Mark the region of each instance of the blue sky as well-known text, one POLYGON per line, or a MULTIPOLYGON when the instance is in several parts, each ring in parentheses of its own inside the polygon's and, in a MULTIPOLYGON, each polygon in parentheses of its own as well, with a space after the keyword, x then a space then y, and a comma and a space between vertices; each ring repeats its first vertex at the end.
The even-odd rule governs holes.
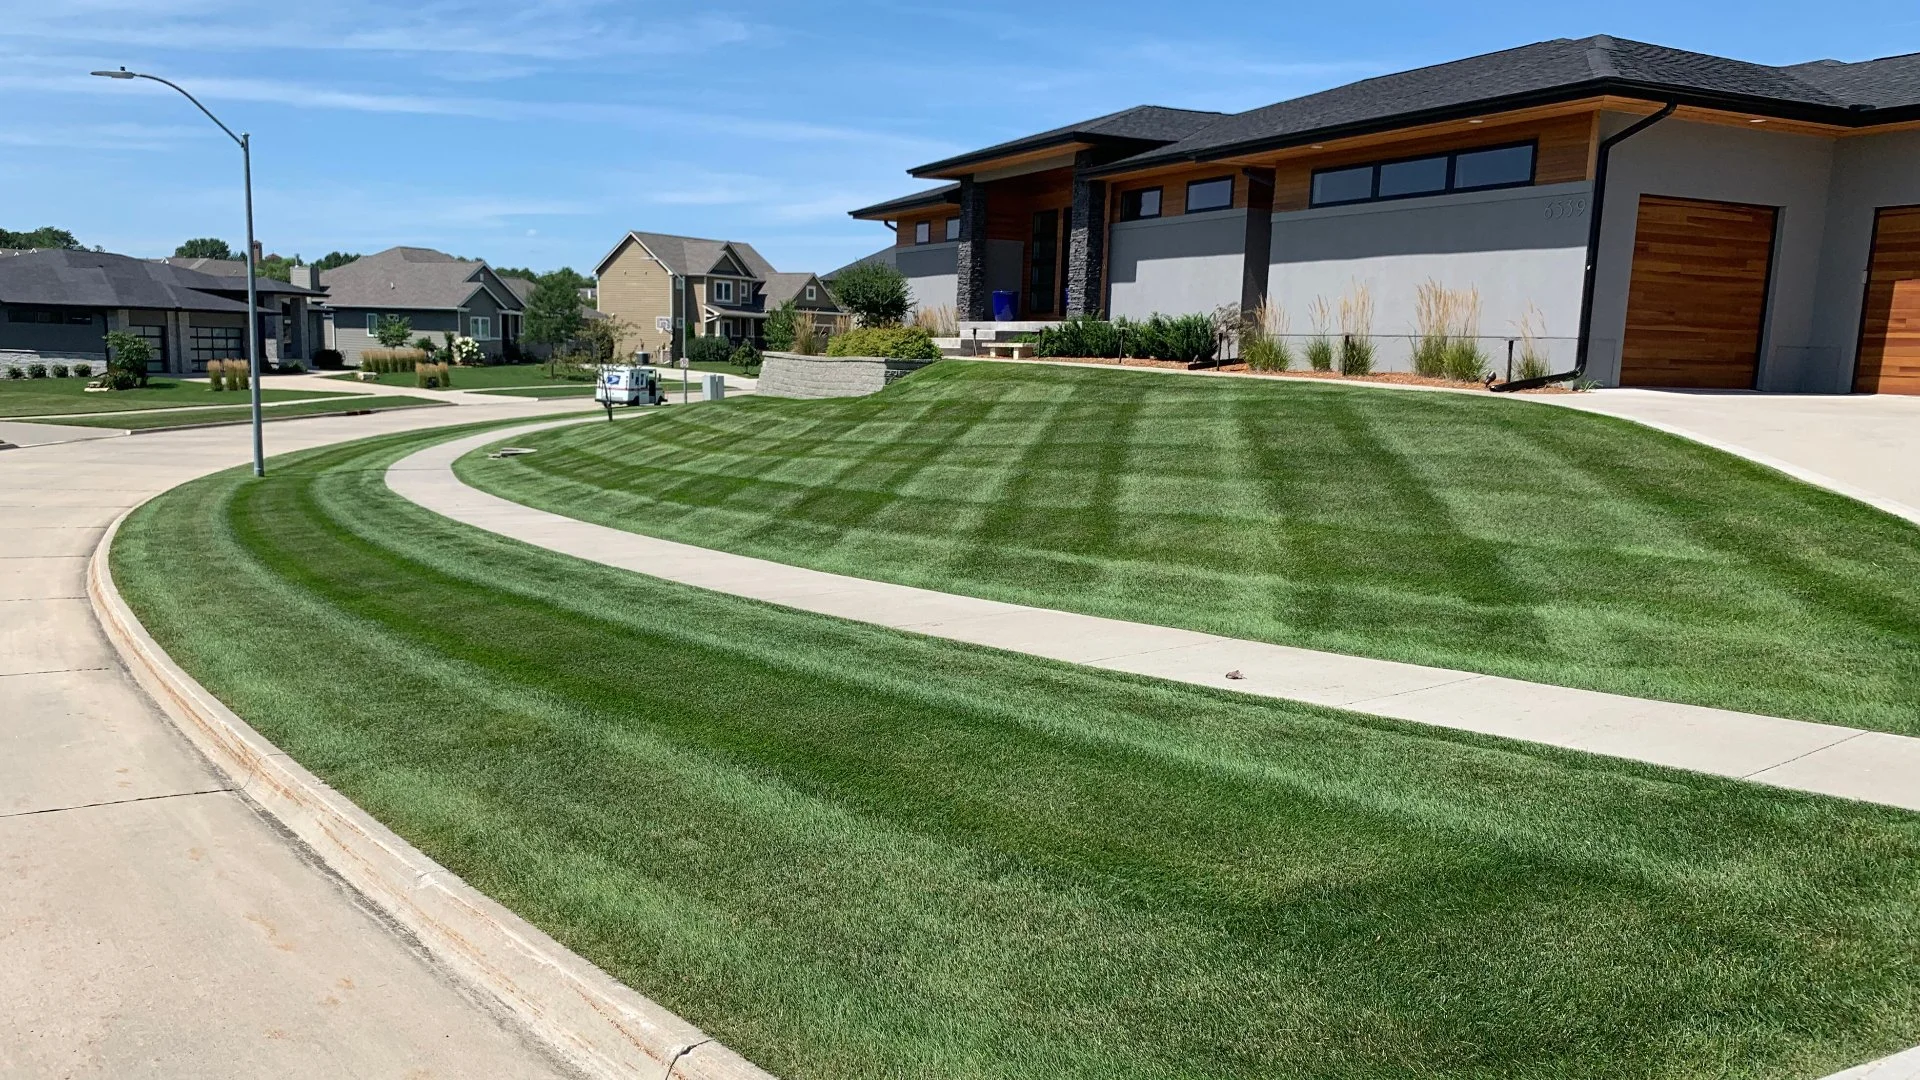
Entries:
POLYGON ((904 169, 945 155, 1140 103, 1238 111, 1364 77, 1552 37, 1607 33, 1774 64, 1828 57, 1849 60, 1920 50, 1920 4, 1902 3, 1458 4, 1100 3, 599 3, 588 0, 254 3, 201 0, 0 0, 0 228, 58 225, 112 251, 159 256, 192 235, 241 239, 237 151, 186 102, 158 85, 88 78, 87 70, 124 65, 181 81, 233 127, 254 134, 257 230, 269 251, 307 256, 416 243, 507 265, 588 269, 629 227, 751 241, 780 268, 825 271, 888 243, 882 227, 847 219, 847 209, 916 189, 904 169))

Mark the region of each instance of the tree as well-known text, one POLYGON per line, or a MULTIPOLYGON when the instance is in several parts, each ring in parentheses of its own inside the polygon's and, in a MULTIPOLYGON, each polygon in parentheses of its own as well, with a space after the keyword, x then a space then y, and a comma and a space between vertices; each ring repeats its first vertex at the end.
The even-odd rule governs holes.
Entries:
POLYGON ((583 361, 592 364, 604 364, 616 362, 616 353, 622 340, 632 335, 632 327, 619 317, 609 317, 584 320, 574 341, 583 361))
POLYGON ((291 258, 277 255, 269 255, 256 263, 256 271, 262 277, 285 282, 289 282, 291 278, 291 268, 303 264, 300 256, 297 254, 291 258))
POLYGON ((343 266, 357 260, 360 256, 356 253, 349 253, 334 251, 319 259, 313 264, 316 270, 322 272, 343 266))
POLYGON ((151 358, 151 348, 143 337, 130 332, 117 330, 107 333, 106 339, 109 355, 106 376, 107 385, 114 390, 124 390, 147 386, 148 377, 147 365, 151 358))
POLYGON ((895 268, 881 263, 860 263, 840 272, 828 286, 830 292, 839 304, 854 315, 862 326, 891 326, 900 324, 913 301, 906 277, 895 268))
POLYGON ((795 300, 789 298, 768 314, 763 323, 762 334, 766 349, 774 351, 791 351, 794 345, 796 321, 799 317, 795 300))
POLYGON ((0 248, 80 250, 82 246, 70 231, 48 226, 26 231, 15 231, 0 229, 0 248))
POLYGON ((406 345, 412 332, 410 319, 387 314, 377 325, 375 335, 383 347, 390 349, 396 349, 406 345))
POLYGON ((539 281, 526 303, 523 318, 523 337, 530 343, 547 346, 554 352, 580 334, 583 322, 580 299, 577 291, 562 279, 551 277, 539 281))
POLYGON ((177 258, 201 258, 225 260, 236 258, 228 244, 223 240, 216 238, 195 238, 180 244, 173 255, 177 258))

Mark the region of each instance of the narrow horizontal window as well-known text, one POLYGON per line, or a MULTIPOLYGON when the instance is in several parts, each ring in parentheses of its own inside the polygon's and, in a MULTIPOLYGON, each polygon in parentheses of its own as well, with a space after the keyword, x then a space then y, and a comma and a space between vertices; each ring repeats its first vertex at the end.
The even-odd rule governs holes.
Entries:
POLYGON ((1368 200, 1373 197, 1374 166, 1321 171, 1314 174, 1312 182, 1312 204, 1317 206, 1368 200))
POLYGON ((1377 195, 1381 198, 1445 192, 1448 181, 1448 157, 1442 156, 1379 165, 1377 195))
POLYGON ((1189 182, 1187 187, 1185 212, 1190 213, 1227 208, 1233 205, 1233 181, 1231 177, 1221 177, 1189 182))
POLYGON ((1534 146, 1530 144, 1458 154, 1455 160, 1454 188, 1460 190, 1526 184, 1532 183, 1534 170, 1534 146))
POLYGON ((1155 187, 1124 192, 1121 198, 1121 220, 1127 221, 1161 217, 1162 188, 1155 187))
POLYGON ((1312 178, 1310 200, 1312 207, 1533 184, 1536 148, 1534 143, 1461 150, 1451 153, 1315 171, 1312 178))

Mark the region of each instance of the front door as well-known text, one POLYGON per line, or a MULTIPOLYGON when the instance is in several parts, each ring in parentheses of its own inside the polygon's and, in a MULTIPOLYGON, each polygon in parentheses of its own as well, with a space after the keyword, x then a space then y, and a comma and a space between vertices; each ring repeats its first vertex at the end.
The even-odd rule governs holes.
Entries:
POLYGON ((1052 316, 1056 311, 1055 298, 1058 292, 1060 210, 1048 209, 1033 214, 1029 269, 1026 295, 1029 316, 1039 317, 1052 316))
POLYGON ((1642 195, 1640 202, 1631 272, 1626 327, 1622 343, 1620 383, 1625 386, 1728 389, 1750 389, 1754 387, 1770 272, 1776 210, 1769 207, 1642 195))
POLYGON ((1877 210, 1855 374, 1855 392, 1869 393, 1920 394, 1920 206, 1884 208, 1877 210))

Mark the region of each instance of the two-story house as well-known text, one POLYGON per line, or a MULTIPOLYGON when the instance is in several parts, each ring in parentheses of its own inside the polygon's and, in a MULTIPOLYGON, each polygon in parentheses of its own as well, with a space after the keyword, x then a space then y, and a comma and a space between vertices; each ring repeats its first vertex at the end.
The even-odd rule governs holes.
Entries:
POLYGON ((596 266, 599 311, 621 319, 629 329, 620 351, 646 350, 659 356, 670 348, 675 356, 683 355, 690 337, 720 337, 732 342, 760 342, 766 313, 788 298, 809 311, 817 326, 838 319, 843 314, 813 274, 779 273, 748 243, 634 231, 628 233, 596 266))

